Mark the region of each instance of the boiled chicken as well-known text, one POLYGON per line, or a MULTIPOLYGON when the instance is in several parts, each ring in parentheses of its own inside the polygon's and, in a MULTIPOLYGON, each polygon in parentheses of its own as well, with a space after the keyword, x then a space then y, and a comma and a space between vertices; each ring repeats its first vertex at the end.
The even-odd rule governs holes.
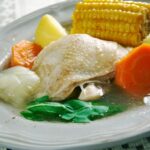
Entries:
POLYGON ((37 97, 44 95, 48 95, 55 101, 60 101, 66 99, 74 90, 74 89, 82 84, 93 80, 102 83, 109 79, 113 77, 113 73, 115 68, 115 63, 121 58, 129 52, 123 47, 115 42, 101 40, 97 39, 85 34, 72 34, 58 40, 52 43, 42 50, 35 61, 33 69, 39 76, 41 81, 39 86, 38 91, 37 97))

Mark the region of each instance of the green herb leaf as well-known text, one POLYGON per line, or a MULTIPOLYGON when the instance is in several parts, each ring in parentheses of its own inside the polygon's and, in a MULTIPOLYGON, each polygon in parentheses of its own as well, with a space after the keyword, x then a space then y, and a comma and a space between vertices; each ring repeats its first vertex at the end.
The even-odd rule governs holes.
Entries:
POLYGON ((87 123, 93 120, 100 118, 105 117, 124 111, 126 108, 124 105, 112 104, 99 101, 87 102, 82 101, 77 99, 74 99, 63 102, 49 102, 49 100, 48 96, 46 96, 37 99, 28 105, 25 111, 21 112, 21 115, 27 119, 32 120, 41 121, 48 120, 55 120, 70 121, 76 123, 87 123))
POLYGON ((41 103, 33 105, 28 106, 27 109, 33 112, 38 113, 36 112, 41 113, 53 113, 60 114, 66 112, 72 112, 72 110, 66 107, 64 107, 66 106, 60 103, 54 102, 47 102, 45 103, 41 103))
POLYGON ((69 120, 71 120, 75 117, 76 113, 65 113, 62 115, 60 115, 61 118, 68 121, 69 120))
POLYGON ((80 109, 76 112, 76 116, 79 116, 77 117, 82 116, 85 117, 83 116, 89 117, 92 113, 93 109, 92 111, 92 108, 82 108, 80 109))
POLYGON ((73 110, 77 110, 84 107, 91 107, 91 105, 92 107, 91 102, 86 102, 76 99, 72 99, 74 100, 69 100, 64 103, 64 105, 73 109, 73 110))
POLYGON ((103 115, 109 111, 109 107, 107 106, 93 106, 93 111, 99 114, 99 115, 103 115))
POLYGON ((46 120, 45 116, 41 115, 43 114, 37 114, 39 113, 35 114, 31 111, 27 110, 22 112, 21 111, 21 115, 27 119, 29 120, 38 121, 42 121, 46 120))
POLYGON ((109 110, 107 114, 107 115, 111 115, 116 114, 116 113, 125 111, 127 108, 125 105, 114 104, 110 104, 112 105, 109 105, 109 110))
POLYGON ((49 96, 44 96, 39 98, 38 98, 28 104, 28 106, 37 104, 47 102, 51 101, 50 100, 49 96))
POLYGON ((74 123, 89 123, 91 121, 88 117, 84 116, 76 116, 73 120, 74 123))

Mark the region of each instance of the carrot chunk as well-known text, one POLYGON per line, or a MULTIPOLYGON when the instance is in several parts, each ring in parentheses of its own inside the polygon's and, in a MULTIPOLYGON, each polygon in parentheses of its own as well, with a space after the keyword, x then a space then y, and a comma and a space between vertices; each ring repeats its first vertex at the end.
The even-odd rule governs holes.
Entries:
POLYGON ((23 40, 13 46, 12 49, 11 64, 11 66, 23 66, 28 68, 31 69, 34 61, 36 57, 39 53, 41 51, 42 47, 32 42, 25 40, 23 40))
POLYGON ((134 96, 138 97, 142 97, 150 93, 150 45, 148 44, 143 44, 138 47, 135 48, 127 55, 118 62, 116 64, 115 83, 121 87, 134 96))

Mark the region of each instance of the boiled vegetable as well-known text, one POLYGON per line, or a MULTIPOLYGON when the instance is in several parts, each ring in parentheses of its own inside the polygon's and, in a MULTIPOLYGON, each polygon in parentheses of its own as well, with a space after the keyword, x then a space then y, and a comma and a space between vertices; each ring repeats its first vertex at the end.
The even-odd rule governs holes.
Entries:
POLYGON ((120 105, 113 104, 103 103, 99 101, 87 102, 81 101, 77 99, 68 100, 62 103, 56 102, 50 102, 50 99, 46 96, 39 98, 32 102, 28 104, 28 105, 25 111, 21 112, 21 115, 27 119, 32 120, 39 121, 50 120, 54 119, 55 120, 72 122, 79 123, 85 123, 89 122, 98 118, 100 118, 115 114, 119 112, 121 112, 126 109, 125 108, 124 106, 120 105))
POLYGON ((39 84, 40 80, 38 76, 32 71, 24 67, 18 66, 17 67, 13 67, 1 72, 0 73, 0 99, 1 99, 9 103, 10 103, 16 107, 20 107, 24 106, 27 102, 33 98, 32 96, 34 95, 39 84))
POLYGON ((138 0, 130 0, 132 1, 124 0, 120 0, 120 3, 115 0, 89 0, 82 0, 84 1, 80 1, 76 4, 75 9, 72 16, 72 26, 71 33, 76 34, 82 33, 83 34, 88 34, 97 38, 112 41, 114 41, 125 46, 129 46, 134 47, 140 44, 145 37, 149 32, 149 17, 148 17, 150 14, 149 3, 143 3, 142 0, 141 1, 140 3, 136 1, 140 1, 138 0))
POLYGON ((138 97, 142 97, 149 93, 150 93, 150 45, 148 44, 142 44, 142 45, 132 50, 129 54, 119 61, 116 65, 116 70, 115 81, 117 85, 118 85, 134 96, 138 97))
POLYGON ((22 41, 16 44, 12 47, 11 65, 12 66, 23 66, 31 69, 34 61, 37 55, 38 55, 42 48, 40 48, 42 47, 32 42, 25 40, 22 41))
POLYGON ((65 30, 57 20, 53 17, 49 15, 44 15, 41 19, 35 33, 35 42, 43 47, 47 46, 50 42, 54 41, 62 37, 67 35, 67 32, 65 30))

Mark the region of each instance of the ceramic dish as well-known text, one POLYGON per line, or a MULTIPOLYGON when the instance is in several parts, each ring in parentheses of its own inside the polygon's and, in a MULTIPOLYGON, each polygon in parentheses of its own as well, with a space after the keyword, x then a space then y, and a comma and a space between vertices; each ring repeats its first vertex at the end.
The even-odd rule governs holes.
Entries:
MULTIPOLYGON (((76 150, 80 148, 83 150, 94 149, 98 149, 118 144, 121 142, 126 142, 129 140, 136 138, 140 136, 145 136, 150 130, 150 107, 142 105, 114 116, 91 122, 87 124, 63 123, 51 122, 35 122, 27 120, 19 116, 19 110, 17 110, 8 105, 1 102, 0 105, 0 144, 7 147, 22 150, 63 150, 76 150)), ((34 34, 35 29, 39 20, 42 15, 46 14, 50 14, 52 15, 65 26, 70 23, 72 11, 73 11, 76 0, 70 0, 65 2, 64 2, 51 6, 45 8, 37 11, 18 20, 0 30, 0 63, 1 69, 4 68, 7 63, 8 58, 10 54, 10 47, 15 43, 23 39, 32 39, 34 34)))

